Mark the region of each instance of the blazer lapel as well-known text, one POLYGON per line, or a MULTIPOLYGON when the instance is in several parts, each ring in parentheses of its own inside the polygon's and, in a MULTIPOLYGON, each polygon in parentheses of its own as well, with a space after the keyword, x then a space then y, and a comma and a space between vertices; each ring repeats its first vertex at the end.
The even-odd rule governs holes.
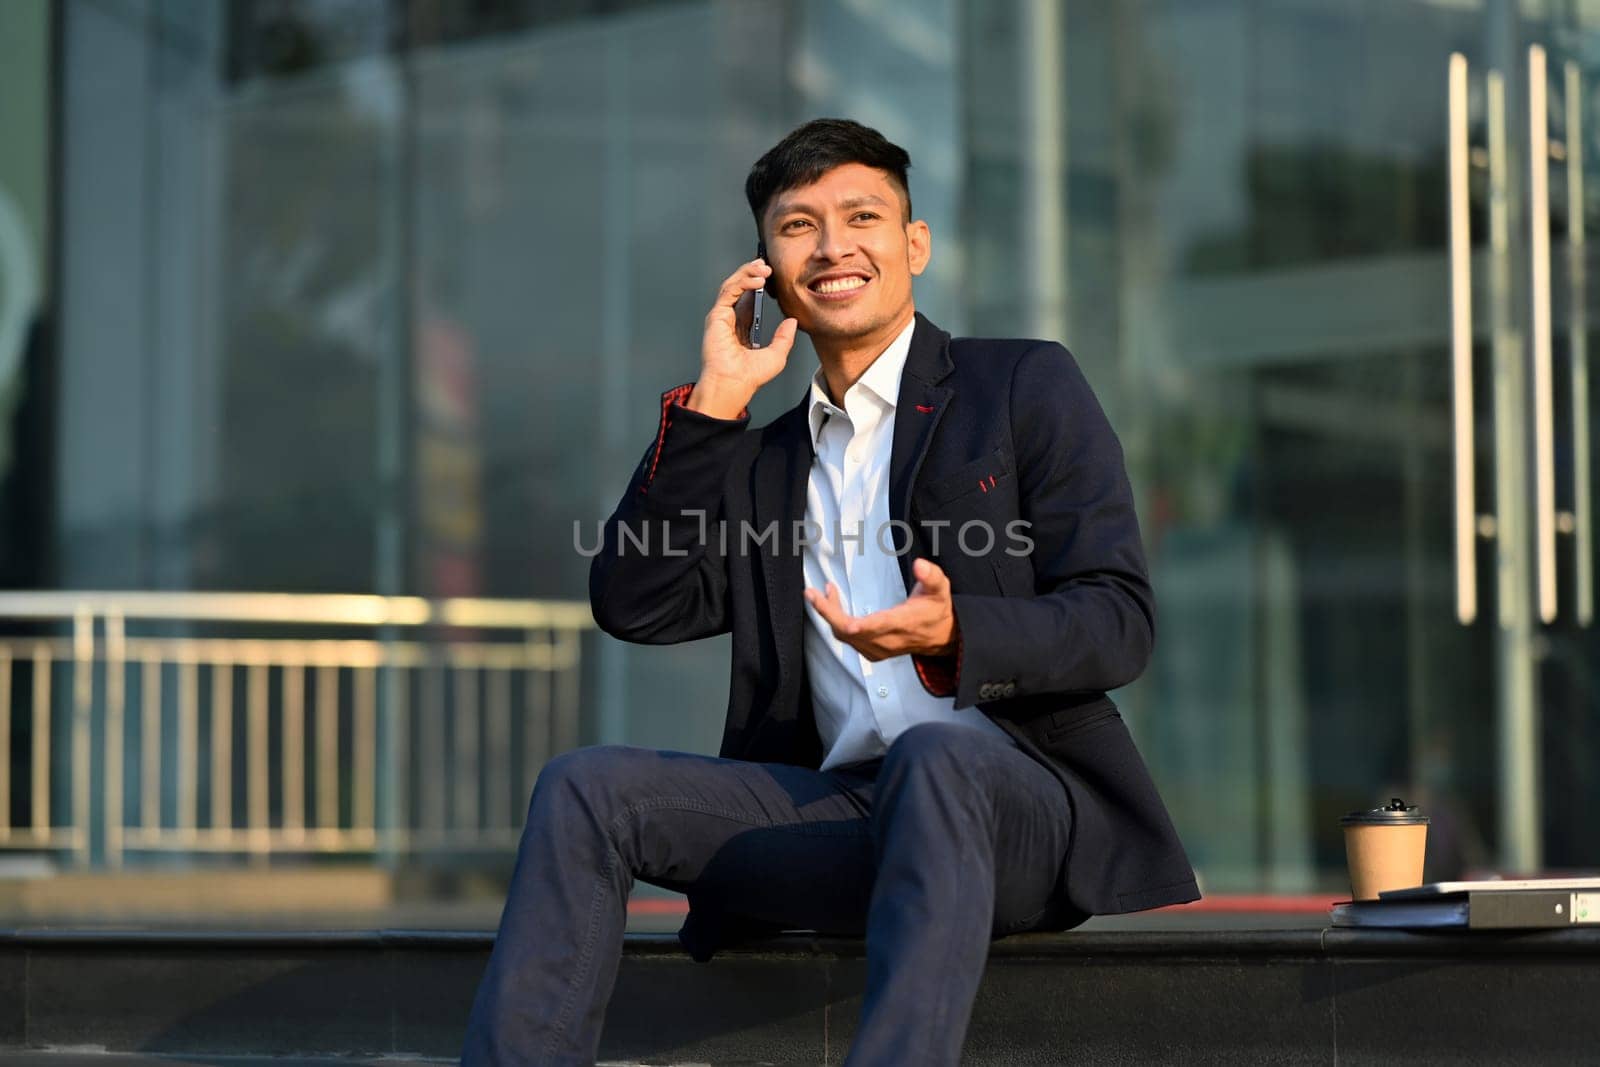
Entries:
POLYGON ((780 670, 785 676, 801 670, 803 559, 795 547, 794 524, 805 517, 807 487, 813 452, 807 427, 809 391, 799 404, 772 424, 754 465, 753 507, 756 537, 763 536, 769 527, 776 524, 777 536, 761 542, 762 571, 768 598, 768 620, 777 645, 780 670))
POLYGON ((907 592, 915 585, 910 566, 914 557, 906 549, 906 528, 897 524, 910 522, 909 507, 911 492, 938 425, 943 416, 954 389, 939 384, 954 368, 948 351, 949 336, 918 312, 910 346, 897 397, 890 467, 890 519, 898 521, 893 528, 898 563, 907 592))

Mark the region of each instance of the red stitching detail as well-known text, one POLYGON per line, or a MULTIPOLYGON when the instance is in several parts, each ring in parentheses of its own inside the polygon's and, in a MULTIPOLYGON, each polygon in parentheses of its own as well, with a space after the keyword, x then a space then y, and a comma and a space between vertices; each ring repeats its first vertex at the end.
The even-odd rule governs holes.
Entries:
POLYGON ((988 486, 980 479, 979 484, 981 491, 988 492, 988 486))
POLYGON ((919 412, 926 413, 930 413, 935 410, 933 406, 918 404, 917 403, 916 408, 919 412))
POLYGON ((996 479, 995 476, 991 475, 989 479, 989 484, 992 488, 996 483, 996 479))

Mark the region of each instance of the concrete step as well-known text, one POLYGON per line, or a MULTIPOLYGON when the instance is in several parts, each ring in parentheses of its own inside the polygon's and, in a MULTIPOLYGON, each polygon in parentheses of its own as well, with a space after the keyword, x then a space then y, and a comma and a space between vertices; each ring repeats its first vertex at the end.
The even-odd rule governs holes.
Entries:
MULTIPOLYGON (((1600 1043, 1600 930, 1423 933, 1304 929, 1069 932, 1008 938, 995 943, 974 1010, 964 1062, 969 1064, 1148 1063, 1592 1062, 1600 1043)), ((493 938, 488 932, 410 931, 205 932, 26 929, 0 932, 0 1050, 48 1064, 76 1054, 100 1065, 134 1053, 136 1062, 315 1062, 338 1056, 343 1063, 449 1061, 458 1053, 467 1012, 493 938)), ((861 1004, 867 965, 862 942, 792 934, 693 964, 669 935, 631 934, 609 1013, 601 1059, 618 1063, 838 1063, 849 1045, 861 1004)))

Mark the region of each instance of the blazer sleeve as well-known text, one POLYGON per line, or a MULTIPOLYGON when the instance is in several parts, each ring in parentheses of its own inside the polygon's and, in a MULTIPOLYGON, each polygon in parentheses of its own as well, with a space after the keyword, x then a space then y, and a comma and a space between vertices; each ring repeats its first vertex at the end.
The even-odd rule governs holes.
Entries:
POLYGON ((1155 606, 1121 445, 1071 353, 1057 343, 1041 343, 1020 357, 1012 382, 1010 404, 1021 518, 1026 521, 1037 595, 1030 598, 955 593, 952 598, 960 642, 954 665, 955 706, 960 709, 994 697, 1110 690, 1127 684, 1145 670, 1155 642, 1155 606))
POLYGON ((724 481, 749 421, 748 407, 735 420, 713 418, 683 406, 692 391, 693 382, 663 392, 657 432, 616 507, 603 526, 600 548, 591 562, 589 586, 591 608, 599 628, 617 638, 638 643, 669 644, 715 635, 729 631, 727 560, 716 531, 723 512, 724 481))

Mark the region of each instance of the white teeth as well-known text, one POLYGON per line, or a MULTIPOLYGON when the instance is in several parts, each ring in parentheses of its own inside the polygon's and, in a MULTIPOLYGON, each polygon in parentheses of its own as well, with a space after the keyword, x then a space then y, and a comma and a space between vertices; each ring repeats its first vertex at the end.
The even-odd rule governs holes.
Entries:
POLYGON ((827 281, 815 286, 817 292, 827 294, 842 292, 858 288, 866 284, 866 279, 858 277, 847 278, 827 281))

